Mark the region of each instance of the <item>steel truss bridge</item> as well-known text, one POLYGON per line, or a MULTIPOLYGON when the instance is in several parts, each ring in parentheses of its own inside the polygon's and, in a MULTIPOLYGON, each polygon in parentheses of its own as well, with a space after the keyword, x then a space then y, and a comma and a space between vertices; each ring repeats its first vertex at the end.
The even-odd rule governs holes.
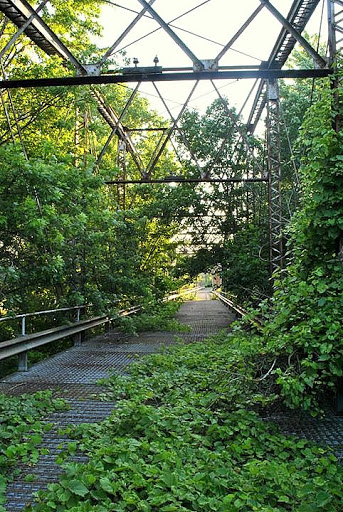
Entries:
MULTIPOLYGON (((271 271, 282 266, 283 254, 282 240, 280 134, 280 116, 278 86, 278 78, 323 78, 334 72, 343 37, 343 0, 289 0, 282 4, 287 4, 288 12, 283 14, 276 6, 277 0, 256 0, 254 6, 238 28, 233 29, 227 42, 221 45, 220 51, 203 60, 180 34, 173 23, 165 21, 156 0, 136 0, 136 9, 128 26, 120 33, 100 58, 89 60, 93 63, 80 61, 43 19, 44 10, 54 4, 53 0, 43 0, 34 7, 25 0, 0 0, 0 10, 8 23, 14 24, 16 32, 0 49, 2 72, 0 83, 2 94, 10 94, 11 89, 21 88, 89 85, 101 116, 111 131, 105 144, 98 154, 98 166, 112 139, 116 137, 130 156, 139 172, 140 179, 134 181, 122 180, 110 183, 163 182, 169 179, 155 179, 154 171, 163 152, 175 133, 184 138, 179 125, 181 119, 194 94, 197 84, 201 81, 210 81, 218 98, 223 99, 217 85, 218 80, 239 79, 255 79, 254 86, 248 96, 253 98, 244 133, 237 122, 235 126, 248 152, 253 153, 246 134, 253 134, 263 115, 267 112, 267 136, 268 158, 267 170, 260 169, 252 177, 238 178, 223 178, 222 182, 249 181, 264 181, 268 188, 271 271), (140 67, 137 58, 132 67, 110 70, 111 58, 121 45, 146 18, 170 38, 170 45, 178 49, 189 61, 188 67, 161 67, 156 57, 154 66, 140 67), (162 129, 160 141, 149 163, 145 166, 138 152, 131 131, 124 125, 123 121, 142 83, 152 84, 170 116, 170 125, 162 129), (66 64, 66 75, 59 77, 41 77, 26 79, 7 78, 3 63, 8 55, 23 37, 28 38, 48 56, 59 56, 66 64), (231 63, 227 58, 234 46, 253 29, 255 22, 268 11, 271 22, 280 28, 267 60, 253 64, 243 61, 239 64, 231 63), (323 55, 309 43, 304 34, 304 30, 317 9, 324 5, 327 16, 327 53, 323 55), (181 107, 178 116, 173 115, 159 89, 160 82, 190 81, 195 84, 181 107), (110 105, 95 84, 125 84, 133 85, 133 91, 124 108, 119 113, 116 106, 110 105), (312 59, 313 67, 304 69, 288 69, 287 63, 297 42, 312 59)), ((199 182, 222 181, 208 171, 205 176, 188 181, 199 182)), ((228 6, 227 12, 213 12, 213 24, 218 16, 226 16, 228 20, 228 31, 230 31, 230 14, 228 6)), ((183 15, 188 15, 211 1, 200 2, 183 15)), ((228 116, 233 115, 227 107, 228 116)), ((184 140, 185 146, 189 148, 188 142, 184 140)))

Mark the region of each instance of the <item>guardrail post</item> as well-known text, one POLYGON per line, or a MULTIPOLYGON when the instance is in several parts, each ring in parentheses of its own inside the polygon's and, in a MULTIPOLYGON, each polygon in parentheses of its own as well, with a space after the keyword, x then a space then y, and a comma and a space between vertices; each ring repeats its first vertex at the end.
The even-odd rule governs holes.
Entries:
MULTIPOLYGON (((80 308, 80 318, 83 314, 84 316, 86 312, 86 307, 84 306, 80 308)), ((87 332, 83 331, 81 333, 81 343, 85 341, 86 333, 87 332)))
POLYGON ((74 334, 72 337, 73 341, 73 345, 76 346, 81 346, 82 342, 82 333, 81 332, 74 334))
POLYGON ((105 324, 105 332, 108 333, 111 331, 111 319, 112 318, 108 317, 107 322, 105 324))
MULTIPOLYGON (((73 337, 72 336, 74 346, 80 346, 82 343, 82 332, 81 332, 74 334, 73 337)), ((77 312, 75 320, 75 323, 77 323, 80 321, 81 307, 77 308, 77 312)))
MULTIPOLYGON (((28 351, 27 351, 20 353, 18 356, 18 371, 28 371, 28 351)), ((22 333, 21 331, 22 336, 26 336, 26 318, 24 315, 22 318, 22 333)))
POLYGON ((28 371, 28 352, 26 351, 21 353, 18 356, 18 371, 28 371))

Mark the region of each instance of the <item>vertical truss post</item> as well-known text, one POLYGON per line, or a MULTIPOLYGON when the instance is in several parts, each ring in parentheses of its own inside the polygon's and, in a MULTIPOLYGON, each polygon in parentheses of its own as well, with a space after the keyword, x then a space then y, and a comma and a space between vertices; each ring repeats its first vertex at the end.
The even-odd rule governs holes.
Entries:
POLYGON ((327 0, 328 22, 328 32, 329 54, 329 64, 332 66, 336 65, 338 53, 342 50, 343 42, 343 2, 340 0, 327 0))
MULTIPOLYGON (((339 91, 342 83, 342 78, 338 76, 337 72, 340 64, 339 57, 342 57, 343 37, 343 2, 340 0, 327 0, 328 22, 329 61, 330 66, 333 68, 335 74, 333 79, 331 79, 332 103, 332 109, 334 113, 333 120, 333 127, 336 133, 340 132, 342 125, 342 103, 339 91)), ((336 253, 341 256, 343 255, 343 233, 342 231, 336 242, 336 253)))
POLYGON ((118 168, 122 171, 121 178, 124 183, 119 185, 117 183, 117 209, 126 210, 126 187, 125 183, 126 177, 126 145, 125 141, 118 139, 117 160, 117 164, 118 168))
POLYGON ((280 141, 279 104, 278 84, 276 80, 268 80, 268 91, 267 98, 268 102, 267 129, 268 159, 268 195, 269 217, 270 260, 270 270, 271 274, 275 271, 281 269, 283 265, 282 223, 281 196, 281 166, 280 141))
POLYGON ((339 132, 341 127, 341 122, 339 92, 339 88, 341 80, 338 78, 337 73, 339 63, 338 62, 339 53, 341 53, 343 40, 343 2, 339 0, 328 0, 328 32, 329 54, 329 63, 335 72, 335 76, 331 81, 331 86, 333 98, 333 111, 335 112, 334 123, 333 125, 336 132, 339 132))

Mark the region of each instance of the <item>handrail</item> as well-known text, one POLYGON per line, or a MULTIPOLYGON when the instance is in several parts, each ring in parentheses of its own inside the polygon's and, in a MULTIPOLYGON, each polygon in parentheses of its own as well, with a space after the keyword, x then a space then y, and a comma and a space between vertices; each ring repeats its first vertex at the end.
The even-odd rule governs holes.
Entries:
POLYGON ((182 292, 172 294, 164 298, 164 300, 165 302, 170 301, 183 296, 183 295, 187 295, 193 293, 195 293, 205 288, 200 286, 199 287, 186 289, 187 290, 181 291, 182 292))
POLYGON ((263 325, 262 321, 259 318, 255 317, 251 317, 249 313, 241 306, 235 303, 226 297, 222 294, 216 291, 212 291, 213 296, 214 295, 222 302, 230 308, 236 313, 243 318, 246 317, 252 325, 253 324, 258 330, 262 329, 263 325))
POLYGON ((6 359, 14 355, 18 355, 18 371, 27 371, 28 365, 28 351, 53 342, 69 337, 73 337, 74 345, 80 345, 82 338, 82 333, 87 330, 104 324, 109 322, 107 315, 91 318, 85 320, 77 321, 69 325, 65 325, 26 335, 17 337, 0 343, 0 360, 6 359))
MULTIPOLYGON (((123 309, 118 311, 118 315, 121 317, 129 316, 133 314, 137 313, 141 311, 142 307, 143 306, 139 305, 137 306, 133 306, 127 309, 123 309)), ((114 317, 110 319, 113 320, 114 320, 118 317, 114 317)))
POLYGON ((71 307, 61 308, 50 310, 41 311, 35 312, 25 313, 17 315, 11 316, 2 317, 0 318, 0 322, 8 320, 12 320, 25 317, 32 316, 38 316, 44 314, 48 314, 57 312, 66 311, 77 309, 81 309, 84 308, 93 306, 91 305, 81 305, 79 306, 75 306, 71 307))
MULTIPOLYGON (((80 320, 79 310, 86 306, 77 306, 69 308, 60 308, 57 310, 49 310, 48 312, 66 311, 75 309, 79 309, 77 317, 72 324, 59 326, 30 334, 21 333, 23 335, 1 342, 0 343, 0 361, 14 355, 19 355, 18 366, 19 371, 27 371, 28 363, 27 355, 29 350, 68 337, 73 336, 75 346, 80 344, 82 333, 87 330, 105 324, 109 326, 111 322, 115 320, 119 317, 123 317, 137 313, 141 310, 141 306, 134 306, 127 309, 120 310, 117 317, 112 318, 107 315, 80 320)), ((35 313, 30 313, 15 316, 25 321, 26 316, 34 316, 35 313)), ((5 317, 9 320, 16 317, 5 317)), ((43 314, 47 312, 35 312, 43 314)))
POLYGON ((77 306, 62 308, 55 309, 53 310, 49 310, 34 312, 25 313, 17 315, 5 317, 0 318, 0 322, 13 320, 20 319, 22 320, 21 333, 22 337, 26 335, 26 317, 39 316, 45 314, 57 313, 57 312, 77 310, 77 314, 76 319, 77 323, 80 319, 81 309, 84 309, 93 305, 81 305, 77 306))

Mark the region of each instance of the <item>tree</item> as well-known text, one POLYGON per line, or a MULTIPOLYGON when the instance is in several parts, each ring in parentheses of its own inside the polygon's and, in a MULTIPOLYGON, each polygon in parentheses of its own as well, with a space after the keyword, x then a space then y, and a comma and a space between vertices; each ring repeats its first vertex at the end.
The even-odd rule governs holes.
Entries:
POLYGON ((192 212, 183 222, 184 229, 188 229, 191 240, 189 244, 198 249, 197 253, 181 264, 180 272, 187 271, 193 276, 195 271, 200 272, 208 270, 219 262, 222 263, 225 288, 243 301, 252 296, 252 290, 260 298, 270 291, 268 279, 268 263, 265 258, 265 254, 268 250, 267 234, 266 185, 244 182, 243 178, 261 176, 262 148, 260 141, 248 135, 235 110, 229 107, 227 100, 218 99, 207 109, 206 114, 202 116, 196 111, 187 112, 182 121, 182 130, 188 141, 192 156, 184 149, 183 153, 186 171, 191 176, 199 176, 199 171, 194 164, 194 156, 198 161, 202 175, 213 178, 228 179, 234 178, 243 181, 236 183, 212 183, 198 190, 198 200, 192 207, 192 212))

